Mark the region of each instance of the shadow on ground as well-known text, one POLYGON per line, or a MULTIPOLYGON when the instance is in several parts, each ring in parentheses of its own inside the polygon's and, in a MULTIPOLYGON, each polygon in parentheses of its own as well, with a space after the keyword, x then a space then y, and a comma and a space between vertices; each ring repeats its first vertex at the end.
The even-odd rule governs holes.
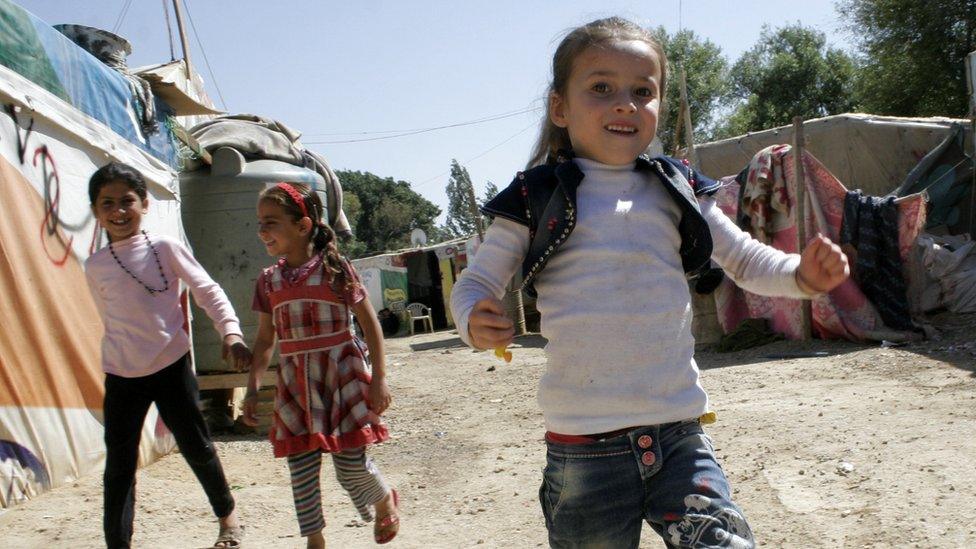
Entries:
MULTIPOLYGON (((412 351, 422 351, 461 348, 467 347, 454 330, 447 332, 443 332, 443 337, 438 339, 409 344, 412 351)), ((537 334, 528 334, 528 335, 516 337, 513 343, 512 347, 517 348, 543 348, 548 340, 537 334)))

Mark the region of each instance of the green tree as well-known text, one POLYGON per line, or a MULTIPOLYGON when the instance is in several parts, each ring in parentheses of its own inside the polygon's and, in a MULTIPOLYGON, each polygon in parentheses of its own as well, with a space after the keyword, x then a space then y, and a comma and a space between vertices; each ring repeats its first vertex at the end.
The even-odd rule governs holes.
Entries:
POLYGON ((720 138, 790 124, 794 116, 813 118, 846 112, 854 109, 853 92, 854 60, 841 49, 827 47, 825 35, 821 32, 795 24, 773 30, 768 25, 764 26, 757 44, 743 55, 732 67, 730 75, 733 87, 730 105, 733 112, 715 136, 720 138))
POLYGON ((343 209, 351 226, 353 232, 353 236, 349 238, 341 239, 339 245, 341 253, 351 258, 363 257, 366 253, 366 246, 362 241, 357 238, 357 222, 361 214, 362 208, 361 202, 356 194, 347 189, 343 189, 343 209))
POLYGON ((968 111, 968 104, 964 60, 967 54, 976 48, 976 0, 843 0, 836 6, 857 41, 863 57, 861 69, 856 80, 856 94, 864 110, 872 113, 905 116, 929 116, 934 115, 964 117, 968 111))
POLYGON ((368 172, 352 171, 337 171, 345 192, 355 196, 359 204, 359 210, 355 217, 351 214, 352 208, 345 209, 355 232, 355 242, 343 246, 347 254, 353 257, 360 257, 409 246, 409 233, 417 227, 429 233, 435 232, 435 221, 441 212, 440 208, 412 190, 408 182, 384 178, 368 172), (350 250, 361 250, 355 256, 350 250))
MULTIPOLYGON (((664 27, 659 27, 653 31, 667 53, 669 67, 666 100, 658 127, 658 134, 667 153, 673 151, 676 142, 674 132, 680 116, 680 69, 685 69, 688 99, 695 141, 699 143, 711 140, 718 125, 717 116, 731 89, 728 80, 729 65, 720 48, 707 39, 703 39, 690 30, 683 30, 670 36, 664 27)), ((682 130, 681 142, 685 143, 682 130)))
POLYGON ((491 200, 498 194, 499 190, 495 184, 489 180, 486 183, 486 187, 482 204, 491 200))
MULTIPOLYGON (((454 158, 451 165, 451 173, 445 190, 448 198, 448 211, 445 222, 441 229, 442 235, 448 238, 454 238, 471 235, 477 233, 477 218, 472 214, 469 202, 469 189, 472 184, 470 176, 466 168, 460 165, 454 158)), ((492 182, 488 181, 484 198, 479 201, 476 197, 476 202, 479 207, 492 198, 498 193, 498 189, 492 182)), ((483 227, 488 225, 487 219, 482 216, 483 227)))

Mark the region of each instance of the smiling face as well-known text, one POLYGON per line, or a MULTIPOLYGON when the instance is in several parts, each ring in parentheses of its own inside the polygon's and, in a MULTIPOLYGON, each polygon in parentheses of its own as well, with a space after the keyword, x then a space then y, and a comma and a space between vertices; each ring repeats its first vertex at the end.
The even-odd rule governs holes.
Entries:
POLYGON ((130 185, 121 181, 113 181, 101 187, 92 208, 93 213, 101 226, 105 228, 110 242, 116 242, 133 236, 139 232, 142 218, 148 211, 148 199, 140 198, 130 185))
POLYGON ((632 162, 649 146, 656 133, 661 93, 659 87, 662 75, 660 59, 649 43, 639 40, 622 40, 589 47, 576 58, 564 94, 553 93, 550 98, 550 117, 555 126, 567 129, 574 153, 578 156, 606 164, 620 165, 632 162))
POLYGON ((258 225, 258 237, 265 246, 268 253, 273 256, 284 256, 289 265, 294 266, 301 265, 309 256, 311 221, 307 217, 297 220, 279 204, 271 199, 260 199, 257 207, 258 225))

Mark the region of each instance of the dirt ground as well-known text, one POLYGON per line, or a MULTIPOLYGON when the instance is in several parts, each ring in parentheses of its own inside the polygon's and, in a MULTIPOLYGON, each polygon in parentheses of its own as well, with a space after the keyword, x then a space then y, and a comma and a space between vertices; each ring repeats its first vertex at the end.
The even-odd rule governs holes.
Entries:
MULTIPOLYGON (((896 348, 835 342, 781 342, 730 355, 702 352, 697 356, 719 421, 708 428, 724 467, 761 546, 777 548, 976 547, 976 382, 976 316, 943 315, 935 320, 943 330, 942 339, 896 348), (769 356, 827 350, 828 357, 773 358, 769 356)), ((544 460, 543 427, 534 392, 545 361, 540 337, 519 338, 511 365, 463 347, 455 333, 441 332, 388 341, 388 360, 395 405, 386 415, 394 438, 372 450, 375 461, 402 496, 402 530, 393 545, 400 548, 545 547, 545 530, 537 497, 544 460)), ((219 450, 247 529, 246 546, 256 548, 305 547, 297 532, 284 461, 273 459, 269 443, 256 436, 217 436, 219 450)), ((201 489, 179 454, 172 454, 139 472, 135 546, 148 548, 207 547, 217 530, 201 489)), ((0 544, 4 547, 98 547, 101 543, 101 481, 96 474, 0 514, 0 544)), ((327 539, 331 548, 372 547, 372 525, 363 523, 327 467, 324 474, 327 539)), ((664 547, 648 527, 640 547, 664 547)))

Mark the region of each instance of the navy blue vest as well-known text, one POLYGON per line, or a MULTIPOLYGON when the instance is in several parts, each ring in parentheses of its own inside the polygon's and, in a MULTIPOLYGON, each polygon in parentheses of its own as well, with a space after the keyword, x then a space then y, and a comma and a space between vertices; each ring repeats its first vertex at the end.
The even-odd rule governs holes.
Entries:
MULTIPOLYGON (((502 217, 529 227, 531 244, 522 264, 522 287, 532 296, 536 296, 534 281, 552 255, 571 234, 576 222, 576 191, 585 174, 569 159, 556 163, 545 164, 517 174, 511 184, 481 208, 482 212, 489 217, 502 217)), ((639 171, 649 171, 656 175, 679 206, 682 214, 678 226, 681 237, 680 253, 683 269, 690 278, 707 269, 712 251, 712 243, 708 225, 701 213, 696 196, 713 194, 720 187, 719 183, 694 172, 681 160, 663 156, 653 158, 642 156, 636 160, 635 169, 639 171)))

